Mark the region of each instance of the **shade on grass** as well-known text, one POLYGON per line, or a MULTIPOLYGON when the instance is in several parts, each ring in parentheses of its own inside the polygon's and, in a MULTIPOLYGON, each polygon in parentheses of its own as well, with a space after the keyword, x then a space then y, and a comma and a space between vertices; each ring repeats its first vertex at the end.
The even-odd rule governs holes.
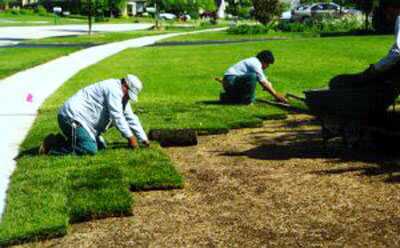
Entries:
POLYGON ((44 48, 0 48, 0 79, 4 78, 19 71, 27 69, 46 62, 61 56, 66 55, 73 52, 79 50, 75 48, 50 48, 52 49, 44 48))
MULTIPOLYGON (((126 50, 91 67, 82 71, 64 85, 48 100, 40 111, 40 114, 22 147, 26 151, 37 147, 46 134, 57 131, 56 116, 58 107, 79 89, 94 82, 111 77, 119 78, 129 73, 135 74, 144 82, 144 89, 137 103, 133 107, 147 130, 151 128, 195 128, 205 133, 219 132, 232 128, 257 125, 271 116, 284 114, 279 110, 261 103, 250 106, 240 106, 220 105, 216 103, 222 87, 211 80, 215 74, 221 76, 228 67, 239 60, 254 55, 262 49, 271 49, 275 54, 276 62, 267 72, 277 91, 301 94, 302 90, 325 86, 331 77, 340 73, 354 73, 362 70, 385 54, 392 41, 392 37, 339 38, 260 42, 256 43, 215 45, 211 46, 157 47, 126 50)), ((61 235, 67 232, 67 223, 99 217, 125 215, 131 213, 131 200, 128 192, 128 188, 137 189, 183 187, 182 177, 177 173, 166 154, 158 147, 136 151, 126 149, 120 142, 127 142, 114 129, 104 136, 109 143, 110 149, 101 152, 96 156, 77 157, 73 156, 54 157, 50 156, 40 157, 27 152, 21 156, 8 193, 7 204, 4 220, 0 225, 0 242, 20 241, 40 237, 61 235)), ((272 98, 258 89, 258 98, 272 98)))

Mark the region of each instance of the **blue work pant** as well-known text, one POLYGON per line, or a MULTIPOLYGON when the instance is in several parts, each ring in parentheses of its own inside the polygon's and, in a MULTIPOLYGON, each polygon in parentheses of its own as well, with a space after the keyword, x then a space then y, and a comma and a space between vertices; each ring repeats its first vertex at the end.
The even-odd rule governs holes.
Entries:
POLYGON ((249 104, 255 102, 256 98, 256 93, 257 77, 255 73, 250 73, 240 76, 225 76, 223 80, 225 81, 224 88, 225 92, 221 94, 221 101, 225 103, 240 104, 249 104))
POLYGON ((84 128, 77 122, 68 117, 62 115, 58 115, 58 123, 61 130, 67 139, 61 146, 61 147, 56 150, 50 151, 50 154, 55 154, 60 155, 74 153, 78 155, 93 155, 97 154, 98 150, 97 142, 91 137, 85 128, 84 128))

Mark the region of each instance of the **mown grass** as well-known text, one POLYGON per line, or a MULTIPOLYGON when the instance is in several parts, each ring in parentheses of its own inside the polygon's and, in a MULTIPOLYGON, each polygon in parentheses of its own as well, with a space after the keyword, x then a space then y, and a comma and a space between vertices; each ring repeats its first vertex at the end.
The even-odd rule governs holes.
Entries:
POLYGON ((84 34, 86 35, 71 36, 59 37, 53 37, 41 39, 37 39, 24 41, 26 43, 69 43, 67 44, 74 43, 94 43, 92 44, 101 43, 110 43, 115 42, 146 36, 157 35, 167 33, 167 31, 157 31, 146 30, 142 31, 138 31, 118 32, 108 32, 94 33, 91 35, 84 34))
POLYGON ((63 56, 78 50, 80 50, 76 48, 0 48, 0 79, 8 76, 15 73, 35 66, 46 62, 61 56, 63 56))
MULTIPOLYGON (((0 242, 22 241, 34 238, 58 236, 67 233, 68 223, 99 217, 130 214, 132 201, 127 191, 129 187, 136 190, 140 189, 181 187, 183 183, 169 159, 159 147, 134 151, 121 147, 121 142, 126 142, 115 129, 104 136, 112 147, 96 156, 77 157, 73 156, 56 157, 48 156, 37 156, 28 152, 38 146, 46 134, 57 131, 56 116, 57 108, 69 97, 79 89, 94 82, 111 77, 119 78, 129 73, 135 74, 144 82, 144 89, 139 99, 139 103, 133 106, 142 121, 146 130, 153 128, 196 128, 208 133, 225 131, 229 128, 255 126, 270 115, 283 115, 282 111, 261 103, 250 106, 240 106, 220 105, 216 103, 221 87, 212 80, 213 75, 221 76, 228 67, 239 60, 253 55, 263 49, 271 49, 275 54, 276 62, 267 73, 278 91, 298 94, 307 89, 325 86, 331 77, 337 74, 358 72, 377 60, 386 53, 392 42, 392 37, 358 37, 258 42, 254 43, 199 46, 148 47, 139 49, 128 49, 81 72, 61 87, 43 106, 33 128, 21 147, 25 152, 18 161, 18 167, 12 178, 12 183, 8 193, 6 213, 0 227, 0 242)), ((258 92, 258 98, 271 98, 267 94, 258 92)))
POLYGON ((116 32, 106 32, 94 33, 91 35, 86 35, 88 34, 74 36, 54 37, 39 39, 28 40, 23 42, 30 43, 69 43, 67 44, 75 43, 82 44, 89 43, 97 44, 102 43, 108 43, 115 42, 146 36, 158 35, 162 34, 180 32, 186 32, 204 29, 205 27, 179 27, 171 25, 167 27, 163 30, 142 30, 138 31, 116 32))
POLYGON ((203 41, 215 41, 238 40, 259 40, 275 38, 284 39, 284 38, 291 39, 307 37, 315 36, 313 34, 299 33, 280 32, 276 32, 272 30, 265 34, 257 34, 243 35, 229 34, 226 30, 224 31, 214 32, 210 32, 194 34, 182 36, 173 37, 165 39, 158 42, 180 42, 203 41))
MULTIPOLYGON (((5 21, 0 21, 0 27, 5 26, 28 26, 49 25, 54 25, 55 23, 55 17, 50 15, 50 16, 28 15, 15 15, 10 13, 0 12, 0 19, 4 20, 5 21)), ((58 17, 57 22, 58 25, 73 24, 83 24, 87 23, 87 20, 83 19, 76 19, 70 18, 58 17)))

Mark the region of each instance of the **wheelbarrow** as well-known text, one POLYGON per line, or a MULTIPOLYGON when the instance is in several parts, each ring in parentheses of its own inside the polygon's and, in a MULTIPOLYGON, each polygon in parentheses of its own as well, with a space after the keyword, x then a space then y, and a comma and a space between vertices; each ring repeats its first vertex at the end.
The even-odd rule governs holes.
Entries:
POLYGON ((288 104, 265 101, 269 104, 291 112, 302 113, 315 116, 321 125, 321 132, 324 149, 326 149, 328 140, 337 137, 341 137, 343 146, 348 147, 348 133, 352 133, 352 136, 356 136, 354 146, 358 146, 361 139, 364 135, 366 130, 375 130, 376 133, 380 125, 376 125, 381 117, 386 113, 390 105, 394 103, 399 93, 392 87, 375 87, 372 89, 346 89, 334 90, 327 88, 322 88, 304 91, 305 97, 301 97, 291 94, 285 96, 305 103, 305 108, 301 108, 288 104))

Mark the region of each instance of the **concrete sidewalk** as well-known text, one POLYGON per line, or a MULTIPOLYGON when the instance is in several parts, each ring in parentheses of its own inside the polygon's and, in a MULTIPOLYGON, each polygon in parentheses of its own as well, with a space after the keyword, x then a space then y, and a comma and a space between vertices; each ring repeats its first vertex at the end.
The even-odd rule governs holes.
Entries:
POLYGON ((127 48, 141 47, 152 44, 159 40, 184 34, 214 31, 220 31, 226 28, 219 28, 217 29, 197 31, 186 33, 179 33, 151 36, 145 37, 93 47, 57 59, 30 69, 25 71, 20 72, 0 81, 0 149, 1 153, 0 160, 0 219, 3 213, 5 205, 6 192, 10 177, 15 169, 16 163, 14 159, 18 154, 19 147, 32 125, 36 117, 39 108, 45 100, 48 97, 59 87, 70 78, 81 70, 127 48))

